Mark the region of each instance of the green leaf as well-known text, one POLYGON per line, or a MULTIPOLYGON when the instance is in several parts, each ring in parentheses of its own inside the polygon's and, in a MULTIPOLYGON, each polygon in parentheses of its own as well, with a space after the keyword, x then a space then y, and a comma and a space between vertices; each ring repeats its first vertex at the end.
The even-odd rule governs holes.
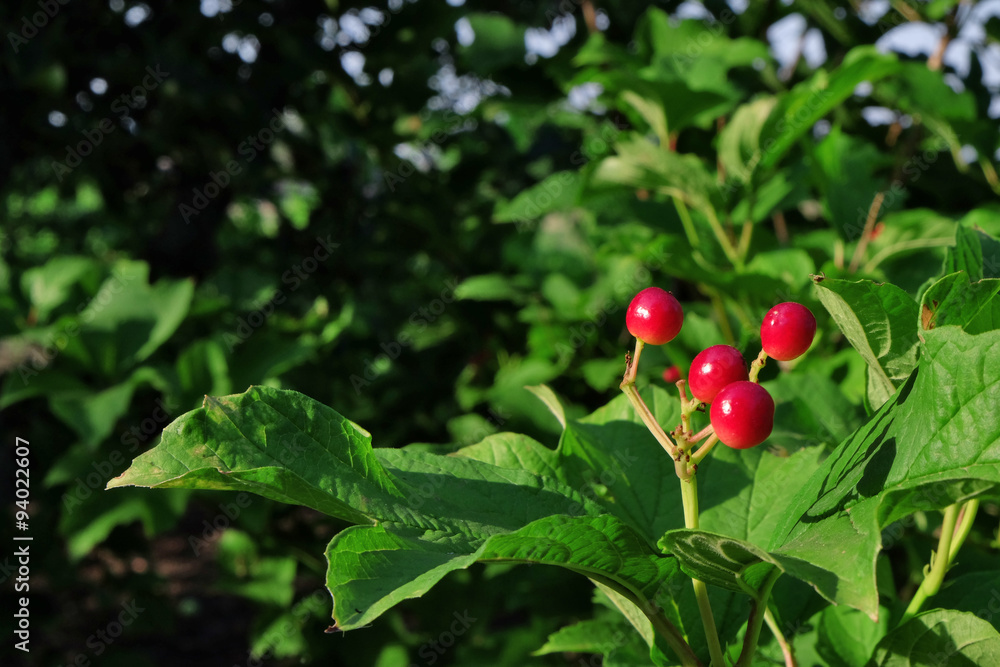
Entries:
POLYGON ((218 542, 218 561, 223 574, 218 584, 220 590, 245 597, 251 600, 280 607, 288 607, 294 598, 294 582, 296 571, 296 559, 292 557, 260 557, 256 543, 249 534, 238 530, 226 530, 218 542))
POLYGON ((49 403, 53 413, 79 435, 82 443, 92 450, 112 434, 118 422, 128 411, 136 385, 131 379, 98 392, 85 390, 61 392, 50 396, 49 403))
MULTIPOLYGON (((255 386, 241 395, 206 399, 205 406, 182 416, 164 430, 159 446, 137 458, 124 474, 108 483, 109 488, 128 485, 240 490, 306 506, 361 525, 344 530, 333 539, 327 549, 329 586, 335 597, 334 619, 342 630, 362 626, 400 600, 423 594, 447 573, 482 559, 557 564, 610 584, 647 606, 664 581, 677 574, 676 561, 655 551, 649 543, 619 519, 601 514, 601 507, 554 478, 542 477, 525 470, 494 466, 466 456, 442 456, 419 451, 372 450, 369 434, 331 409, 294 392, 255 386)), ((491 457, 505 465, 514 465, 515 448, 530 441, 496 438, 468 452, 491 457)), ((544 471, 553 469, 537 442, 531 464, 544 471)))
POLYGON ((373 523, 405 496, 372 451, 370 434, 331 409, 299 393, 254 386, 242 394, 217 398, 206 397, 203 407, 184 414, 164 429, 159 445, 136 458, 128 470, 108 483, 108 488, 134 485, 155 488, 178 488, 227 489, 252 492, 282 502, 304 505, 353 523, 373 523))
POLYGON ((830 606, 823 610, 819 615, 817 650, 829 667, 865 667, 877 644, 887 633, 889 626, 888 614, 880 614, 880 620, 876 622, 860 611, 844 606, 830 606))
MULTIPOLYGON (((612 512, 626 520, 653 545, 665 531, 683 524, 680 492, 672 461, 649 432, 624 395, 619 395, 609 403, 583 419, 568 421, 559 444, 560 464, 573 488, 593 488, 596 496, 612 512)), ((642 397, 661 425, 679 423, 679 402, 660 387, 650 386, 641 390, 642 397)))
POLYGON ((711 585, 747 595, 758 601, 769 592, 775 578, 782 568, 779 562, 764 550, 743 540, 699 530, 681 529, 667 532, 660 542, 661 547, 669 551, 677 557, 685 574, 711 585))
POLYGON ((525 299, 518 280, 501 274, 486 274, 467 278, 457 285, 454 290, 455 297, 459 299, 482 301, 511 301, 519 304, 525 299))
POLYGON ((806 480, 818 469, 823 450, 817 447, 800 450, 791 455, 777 456, 763 447, 740 451, 727 448, 717 448, 710 457, 698 467, 699 482, 700 529, 743 540, 762 548, 767 547, 786 507, 795 497, 799 488, 798 482, 806 480))
POLYGON ((945 257, 944 270, 945 274, 961 271, 966 272, 972 282, 987 278, 1000 278, 1000 241, 978 229, 970 228, 961 224, 956 227, 955 238, 955 245, 949 248, 945 257))
POLYGON ((915 365, 918 340, 918 307, 915 301, 903 290, 891 284, 879 284, 864 280, 853 282, 838 279, 816 278, 815 282, 819 298, 841 330, 869 366, 868 395, 872 407, 879 407, 896 389, 897 385, 909 375, 915 365))
POLYGON ((680 154, 657 145, 642 137, 620 142, 616 145, 617 155, 603 159, 591 176, 595 184, 615 184, 661 191, 679 197, 699 210, 715 210, 721 195, 715 179, 708 171, 700 158, 691 154, 680 154))
POLYGON ((925 330, 940 326, 957 325, 973 333, 979 333, 995 329, 1000 322, 996 316, 1000 311, 1000 301, 994 298, 1000 288, 1000 279, 983 279, 970 283, 970 275, 963 271, 945 276, 930 286, 922 295, 920 308, 921 326, 925 330))
POLYGON ((143 262, 122 262, 117 266, 113 276, 104 282, 96 296, 81 313, 81 332, 66 349, 67 354, 77 357, 109 376, 125 370, 147 358, 173 335, 187 314, 194 294, 193 280, 174 280, 162 279, 153 284, 149 284, 149 266, 143 262))
POLYGON ((940 665, 971 666, 1000 664, 1000 635, 990 624, 970 613, 947 610, 932 610, 919 615, 903 624, 885 637, 877 646, 868 667, 914 667, 920 665, 940 665))
POLYGON ((45 322, 50 314, 69 299, 73 292, 73 287, 81 283, 96 283, 99 275, 99 264, 93 259, 88 257, 70 256, 51 257, 43 266, 27 269, 21 277, 21 290, 29 300, 39 321, 45 322))
POLYGON ((990 623, 995 629, 1000 630, 1000 571, 992 570, 965 574, 946 581, 941 591, 933 597, 933 604, 938 607, 973 613, 978 617, 990 623))
POLYGON ((454 455, 470 458, 499 467, 515 470, 525 470, 541 476, 547 476, 562 480, 565 474, 559 464, 557 452, 544 446, 526 435, 505 432, 489 435, 480 442, 458 450, 454 455))
POLYGON ((537 656, 565 652, 576 652, 600 654, 606 653, 606 647, 616 645, 616 634, 622 632, 619 628, 606 621, 592 619, 583 621, 564 627, 549 635, 545 644, 531 654, 537 656))
POLYGON ((583 182, 581 173, 577 171, 562 171, 551 174, 537 184, 522 191, 510 201, 498 201, 494 210, 493 219, 501 223, 534 221, 553 211, 565 211, 573 208, 578 204, 583 182))
POLYGON ((549 386, 544 384, 535 386, 524 387, 538 397, 550 411, 564 429, 566 426, 566 418, 564 409, 561 402, 556 394, 549 386))
POLYGON ((937 510, 1000 485, 1000 417, 994 407, 1000 403, 1000 378, 992 369, 1000 368, 1000 331, 973 336, 952 325, 924 332, 918 369, 863 427, 842 443, 805 484, 785 512, 769 547, 772 556, 780 561, 788 573, 812 584, 826 599, 853 607, 873 616, 878 612, 875 566, 883 527, 916 511, 937 510), (798 559, 792 564, 785 557, 798 559))
POLYGON ((760 144, 760 133, 767 119, 777 102, 777 98, 769 96, 759 98, 737 108, 732 117, 719 134, 718 143, 718 157, 728 176, 732 176, 744 183, 748 182, 761 155, 760 144))
POLYGON ((401 600, 420 596, 449 572, 469 566, 478 560, 508 561, 557 565, 606 583, 648 606, 664 582, 680 575, 675 559, 658 554, 617 518, 605 516, 549 516, 527 523, 520 529, 500 534, 493 527, 485 531, 470 522, 463 532, 440 530, 421 531, 393 524, 351 527, 334 537, 327 550, 329 565, 327 583, 335 599, 334 618, 338 627, 345 630, 362 626, 401 600))
POLYGON ((763 150, 759 163, 761 168, 773 168, 800 137, 810 130, 815 122, 840 105, 852 95, 857 85, 864 81, 874 82, 898 71, 899 63, 895 56, 879 53, 874 46, 859 46, 851 50, 837 69, 829 73, 823 70, 818 71, 808 80, 798 84, 790 91, 781 97, 760 133, 760 144, 763 150))
POLYGON ((872 201, 876 190, 885 189, 885 180, 876 176, 883 167, 891 166, 892 162, 871 143, 844 133, 839 125, 833 127, 830 132, 813 150, 817 175, 823 182, 823 204, 832 227, 844 239, 849 242, 857 241, 861 237, 872 201))
POLYGON ((147 537, 172 528, 185 512, 191 492, 184 490, 161 494, 152 499, 147 494, 132 490, 117 494, 102 494, 98 492, 89 495, 90 489, 78 483, 63 500, 64 507, 59 519, 59 532, 66 537, 66 549, 71 561, 78 561, 91 553, 95 546, 103 542, 117 526, 130 524, 137 521, 141 522, 147 537), (87 495, 80 500, 86 491, 87 495))

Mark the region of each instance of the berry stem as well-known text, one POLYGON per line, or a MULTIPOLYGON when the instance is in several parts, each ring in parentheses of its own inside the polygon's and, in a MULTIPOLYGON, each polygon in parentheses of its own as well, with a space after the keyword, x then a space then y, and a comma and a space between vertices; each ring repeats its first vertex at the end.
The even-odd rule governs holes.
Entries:
POLYGON ((758 382, 758 376, 760 371, 766 364, 768 356, 762 349, 756 359, 752 362, 749 374, 749 381, 756 383, 758 382))
POLYGON ((627 397, 647 428, 673 460, 677 458, 677 447, 670 438, 663 430, 641 397, 635 385, 637 370, 637 364, 643 348, 643 342, 637 338, 634 357, 627 361, 627 367, 620 388, 627 397))
POLYGON ((707 437, 714 434, 714 428, 710 423, 698 432, 692 435, 688 438, 688 442, 694 444, 707 437))
MULTIPOLYGON (((680 397, 682 432, 686 435, 691 435, 691 430, 690 415, 698 409, 701 405, 701 401, 694 399, 689 399, 686 389, 686 381, 682 379, 676 382, 680 397)), ((694 442, 698 439, 694 437, 689 437, 687 442, 694 442)))
MULTIPOLYGON (((709 454, 712 449, 719 441, 718 437, 713 431, 707 440, 701 445, 697 451, 691 454, 690 464, 693 466, 697 466, 709 454)), ((711 424, 710 426, 706 428, 711 428, 711 424)))

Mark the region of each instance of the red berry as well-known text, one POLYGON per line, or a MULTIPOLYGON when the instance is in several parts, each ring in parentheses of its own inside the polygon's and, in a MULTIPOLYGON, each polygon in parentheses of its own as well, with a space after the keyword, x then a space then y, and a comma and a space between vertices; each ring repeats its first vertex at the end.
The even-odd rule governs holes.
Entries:
POLYGON ((630 303, 626 316, 626 325, 631 334, 645 343, 655 345, 665 344, 674 338, 680 331, 683 321, 683 311, 681 305, 672 294, 658 287, 649 287, 639 292, 630 303))
POLYGON ((704 403, 710 403, 722 389, 731 383, 748 380, 748 370, 742 355, 736 348, 726 345, 715 345, 704 350, 695 357, 688 376, 688 383, 692 396, 704 403))
POLYGON ((710 419, 716 434, 722 443, 734 449, 746 449, 762 443, 772 432, 775 406, 773 400, 767 390, 755 383, 747 381, 738 381, 730 384, 720 391, 711 405, 710 419))
POLYGON ((816 331, 816 319, 808 308, 796 302, 785 302, 774 306, 765 316, 761 326, 761 336, 763 351, 770 357, 780 361, 792 360, 804 353, 810 346, 816 331))
POLYGON ((674 384, 681 379, 681 375, 679 367, 676 365, 672 365, 663 371, 663 377, 664 381, 670 384, 674 384))

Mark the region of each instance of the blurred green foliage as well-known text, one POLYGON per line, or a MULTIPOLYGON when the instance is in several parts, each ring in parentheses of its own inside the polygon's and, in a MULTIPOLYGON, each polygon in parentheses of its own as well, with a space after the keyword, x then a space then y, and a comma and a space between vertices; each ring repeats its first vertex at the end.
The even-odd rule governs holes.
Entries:
MULTIPOLYGON (((0 5, 5 44, 0 64, 0 364, 5 442, 27 437, 32 446, 33 622, 32 666, 99 657, 87 639, 131 599, 148 610, 103 655, 101 664, 241 664, 270 648, 274 664, 520 664, 559 627, 593 614, 589 587, 557 571, 510 575, 500 566, 457 573, 421 601, 401 605, 374 628, 342 637, 324 636, 330 600, 315 601, 326 570, 314 546, 340 528, 315 513, 203 492, 100 491, 177 416, 199 405, 203 395, 244 391, 251 383, 294 388, 365 424, 383 446, 422 442, 468 444, 509 429, 552 443, 560 425, 524 385, 550 384, 574 417, 605 403, 618 382, 627 341, 622 312, 635 291, 654 283, 673 290, 685 304, 688 319, 675 345, 646 352, 643 383, 713 343, 728 342, 753 355, 760 316, 780 300, 802 300, 820 316, 820 346, 787 378, 769 365, 779 412, 773 443, 793 450, 803 437, 832 446, 852 431, 866 411, 866 371, 812 293, 810 274, 889 281, 914 294, 939 267, 959 225, 998 233, 997 129, 983 68, 996 43, 995 18, 982 36, 961 27, 986 20, 963 2, 899 3, 880 17, 839 2, 751 3, 739 14, 722 2, 704 2, 705 19, 679 18, 679 3, 440 3, 394 0, 385 6, 255 0, 165 4, 51 0, 0 5), (933 51, 913 58, 872 47, 886 33, 927 23, 969 48, 967 70, 933 51), (427 647, 465 610, 481 620, 443 654, 427 647), (794 57, 778 62, 767 30, 791 22, 794 57), (840 406, 837 423, 815 419, 815 402, 840 406), (825 59, 806 58, 807 31, 824 45, 825 59)), ((573 657, 555 651, 537 664, 567 664, 573 657)))

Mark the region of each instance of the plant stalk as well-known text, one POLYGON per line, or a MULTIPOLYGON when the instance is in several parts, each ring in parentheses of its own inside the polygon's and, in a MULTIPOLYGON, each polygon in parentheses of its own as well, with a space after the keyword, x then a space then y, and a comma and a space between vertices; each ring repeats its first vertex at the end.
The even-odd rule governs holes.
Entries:
POLYGON ((771 591, 782 571, 776 567, 768 576, 763 585, 761 596, 753 602, 747 624, 747 629, 741 653, 734 667, 751 667, 756 651, 759 635, 768 612, 767 605, 771 591))
MULTIPOLYGON (((956 540, 956 527, 960 508, 958 503, 948 506, 944 511, 943 521, 937 550, 932 553, 930 569, 925 572, 925 577, 900 620, 900 625, 909 620, 917 614, 928 597, 935 595, 939 591, 951 562, 971 526, 971 519, 960 540, 956 540), (953 550, 953 539, 956 545, 953 550)), ((977 507, 971 512, 966 512, 967 517, 974 514, 977 507)))
POLYGON ((781 649, 785 663, 785 667, 799 667, 795 658, 793 647, 782 632, 769 608, 767 608, 764 615, 764 620, 774 636, 781 649))
MULTIPOLYGON (((720 642, 705 583, 692 577, 693 587, 704 629, 713 667, 725 667, 722 648, 720 642)), ((683 508, 686 528, 696 530, 699 526, 699 514, 697 494, 697 475, 692 475, 687 479, 681 479, 681 487, 683 508)))

